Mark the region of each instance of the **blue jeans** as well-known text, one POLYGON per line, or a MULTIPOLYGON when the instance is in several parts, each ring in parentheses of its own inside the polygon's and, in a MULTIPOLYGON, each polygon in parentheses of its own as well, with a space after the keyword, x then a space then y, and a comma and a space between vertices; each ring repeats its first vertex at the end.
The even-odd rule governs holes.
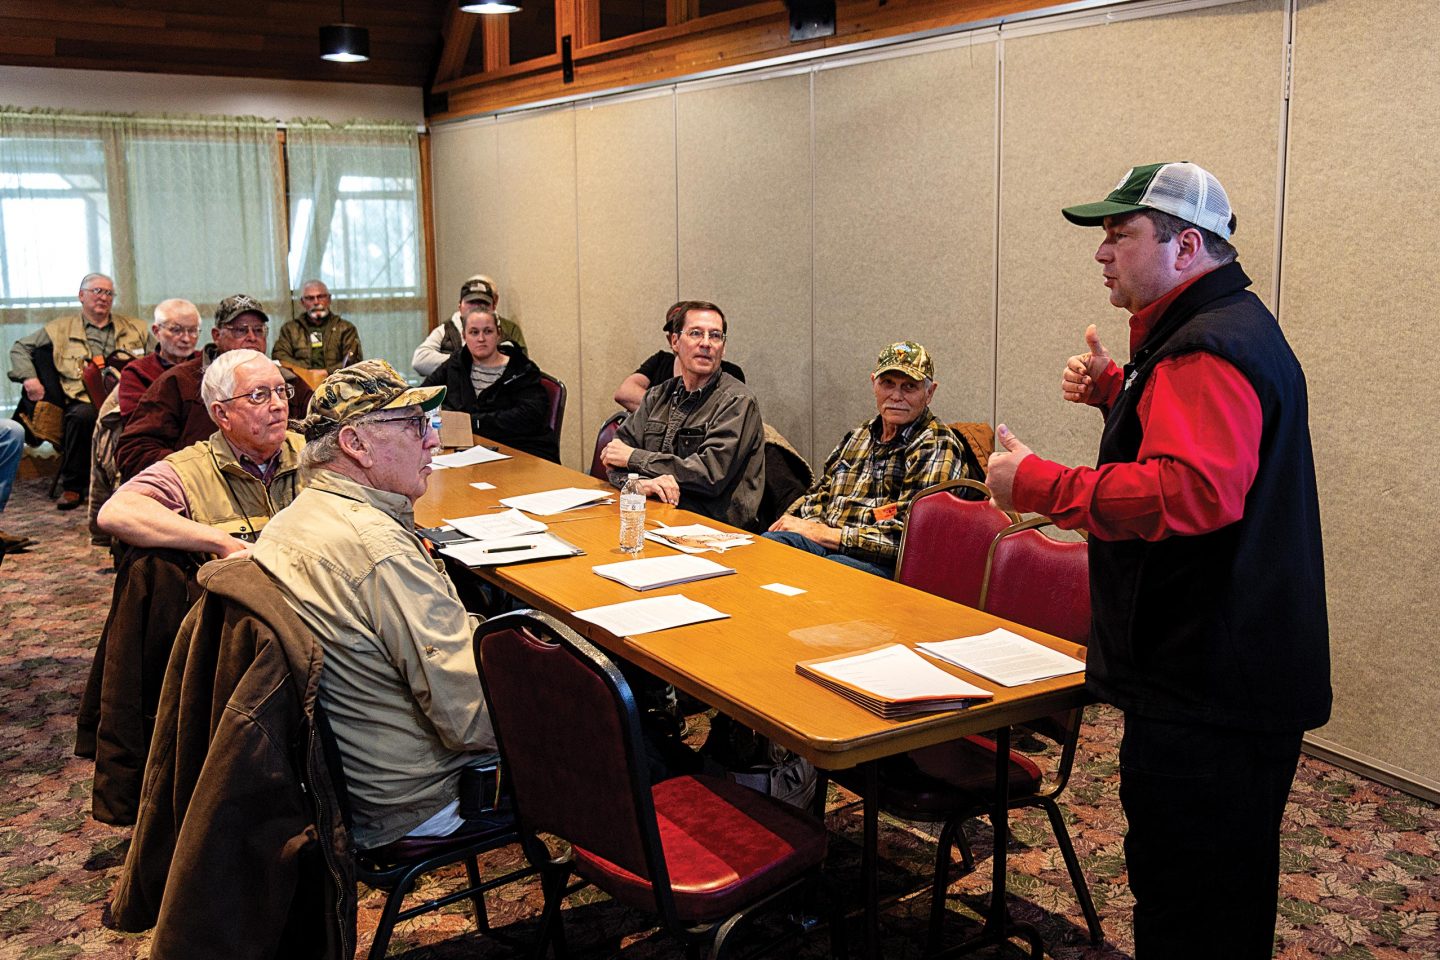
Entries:
POLYGON ((3 510, 9 498, 19 466, 24 444, 24 428, 18 422, 0 417, 0 512, 3 510))
POLYGON ((828 548, 796 532, 786 531, 784 532, 768 532, 763 534, 764 538, 776 541, 843 564, 862 571, 888 579, 894 579, 894 566, 887 567, 860 560, 828 548))

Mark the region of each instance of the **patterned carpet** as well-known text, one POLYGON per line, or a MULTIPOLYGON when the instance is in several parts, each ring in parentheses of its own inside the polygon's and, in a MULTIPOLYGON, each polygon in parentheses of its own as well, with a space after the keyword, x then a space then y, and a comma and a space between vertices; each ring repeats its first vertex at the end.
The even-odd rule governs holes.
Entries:
MULTIPOLYGON (((85 536, 83 510, 60 514, 44 496, 48 483, 26 470, 0 527, 41 539, 44 545, 0 561, 0 945, 0 960, 49 960, 76 956, 119 958, 148 956, 148 936, 122 934, 106 927, 108 893, 122 862, 128 832, 89 819, 91 764, 72 756, 75 711, 112 585, 109 557, 85 536)), ((1284 960, 1440 957, 1440 809, 1315 760, 1304 758, 1284 824, 1278 956, 1284 960)), ((1092 707, 1067 800, 1072 832, 1109 940, 1091 947, 1062 862, 1042 814, 1031 810, 1015 816, 1008 888, 1012 912, 1038 926, 1055 960, 1117 960, 1131 956, 1130 901, 1125 881, 1116 761, 1119 725, 1114 711, 1092 707)), ((919 958, 930 901, 924 887, 931 868, 932 834, 912 825, 882 821, 885 957, 919 958)), ((566 929, 573 956, 643 959, 682 955, 673 941, 653 930, 644 918, 587 889, 570 900, 566 929)), ((511 956, 510 950, 478 936, 466 908, 457 905, 400 926, 389 951, 412 959, 511 956)), ((857 882, 860 818, 853 796, 832 788, 829 821, 833 836, 829 869, 837 889, 854 890, 857 882)), ((977 929, 975 911, 988 893, 988 859, 978 871, 955 882, 947 938, 957 939, 977 929)), ((492 923, 531 922, 538 912, 538 885, 504 887, 489 898, 492 923)), ((365 952, 382 902, 374 893, 361 897, 360 947, 365 952)), ((795 957, 823 957, 824 936, 803 940, 795 957)), ((988 827, 970 825, 977 854, 989 845, 988 827)), ((489 860, 492 870, 516 861, 516 853, 503 850, 489 860)), ((217 938, 239 936, 241 931, 217 931, 217 938)))

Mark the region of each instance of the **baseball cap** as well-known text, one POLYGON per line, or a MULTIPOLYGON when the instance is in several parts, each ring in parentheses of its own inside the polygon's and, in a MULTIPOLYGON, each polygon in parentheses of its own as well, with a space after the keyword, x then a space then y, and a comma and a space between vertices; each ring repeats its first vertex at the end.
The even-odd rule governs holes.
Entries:
POLYGON ((1131 168, 1103 201, 1062 208, 1062 214, 1072 223, 1083 226, 1101 226, 1105 218, 1151 209, 1168 213, 1229 240, 1235 228, 1235 219, 1226 193, 1218 180, 1201 166, 1188 162, 1150 164, 1131 168))
POLYGON ((256 314, 268 325, 269 319, 260 302, 254 298, 243 294, 238 294, 221 300, 215 314, 215 323, 216 327, 229 325, 242 315, 248 313, 256 314))
POLYGON ((489 306, 493 306, 496 298, 495 289, 492 281, 488 278, 481 275, 476 275, 466 280, 462 285, 460 293, 460 302, 464 303, 470 300, 482 299, 486 301, 489 306))
POLYGON ((933 378, 933 363, 926 349, 916 342, 907 340, 894 343, 883 349, 878 357, 877 365, 871 376, 876 376, 889 371, 896 371, 916 380, 933 378))
POLYGON ((343 368, 328 376, 316 389, 308 405, 306 418, 293 426, 310 440, 318 438, 343 423, 372 412, 418 405, 426 412, 440 405, 446 393, 446 386, 411 387, 387 361, 372 358, 343 368))

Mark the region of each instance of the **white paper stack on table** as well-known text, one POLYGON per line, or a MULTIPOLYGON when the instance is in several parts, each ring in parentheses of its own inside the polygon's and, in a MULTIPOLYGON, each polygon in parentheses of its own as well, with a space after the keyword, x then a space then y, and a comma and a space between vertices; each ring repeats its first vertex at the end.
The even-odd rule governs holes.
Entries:
POLYGON ((617 637, 632 636, 705 621, 728 618, 727 614, 681 595, 646 598, 576 611, 573 616, 596 624, 617 637))
POLYGON ((856 654, 799 662, 795 665, 797 673, 824 686, 886 719, 899 718, 921 713, 960 708, 974 701, 992 698, 993 693, 973 685, 944 671, 902 644, 890 644, 856 654))
POLYGON ((704 558, 682 554, 610 563, 592 567, 593 573, 640 591, 734 574, 735 570, 704 558))
POLYGON ((600 490, 569 487, 510 497, 500 499, 500 503, 508 507, 516 508, 535 515, 548 516, 591 504, 610 498, 614 490, 600 490))
POLYGON ((931 656, 992 680, 1005 686, 1014 686, 1084 671, 1084 662, 1002 628, 997 628, 984 634, 943 641, 918 643, 916 647, 931 656))
POLYGON ((440 552, 470 567, 498 565, 540 559, 581 555, 581 551, 573 545, 547 532, 547 524, 527 517, 517 510, 513 509, 501 513, 452 519, 444 521, 472 540, 468 542, 448 544, 440 552))
POLYGON ((461 467, 510 459, 509 455, 478 445, 463 450, 431 457, 431 464, 442 468, 461 467))
POLYGON ((702 524, 691 524, 679 526, 665 527, 645 531, 645 538, 683 552, 692 554, 713 551, 722 553, 728 549, 753 543, 753 536, 744 533, 721 531, 702 524))

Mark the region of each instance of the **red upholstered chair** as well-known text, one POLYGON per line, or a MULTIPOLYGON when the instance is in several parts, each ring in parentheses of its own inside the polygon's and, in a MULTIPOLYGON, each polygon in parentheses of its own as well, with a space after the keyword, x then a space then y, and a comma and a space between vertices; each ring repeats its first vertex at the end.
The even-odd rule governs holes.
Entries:
MULTIPOLYGON (((1059 541, 1039 532, 1052 521, 1040 516, 1008 526, 992 539, 980 609, 1082 645, 1089 644, 1090 618, 1087 544, 1059 541)), ((974 868, 974 860, 963 833, 964 820, 989 813, 994 782, 996 741, 988 737, 974 736, 908 753, 904 762, 881 770, 881 806, 896 816, 923 821, 945 820, 938 844, 930 924, 930 948, 938 949, 953 846, 959 847, 966 872, 974 868)), ((1066 785, 1074 763, 1082 712, 1078 709, 1027 720, 1022 726, 1061 745, 1060 757, 1049 777, 1032 758, 1016 750, 1010 751, 1008 808, 1035 806, 1046 811, 1086 919, 1091 941, 1099 944, 1104 933, 1056 798, 1066 785)))
POLYGON ((984 484, 969 479, 956 479, 926 488, 917 495, 908 512, 895 579, 902 583, 971 607, 979 607, 989 548, 996 535, 1017 519, 989 503, 990 491, 984 484))
MULTIPOLYGON (((526 610, 489 620, 475 632, 475 654, 502 757, 512 785, 519 829, 532 845, 540 832, 569 842, 571 851, 540 863, 546 900, 543 928, 561 936, 559 910, 572 870, 627 906, 658 916, 666 929, 685 943, 688 956, 695 956, 711 941, 711 957, 722 957, 733 932, 755 908, 818 878, 827 843, 823 824, 799 810, 724 779, 682 775, 652 785, 648 778, 637 709, 631 690, 618 669, 600 651, 554 619, 526 610)), ((840 924, 831 923, 832 947, 840 924)))
POLYGON ((566 406, 567 391, 565 383, 550 375, 541 371, 540 378, 542 387, 545 389, 549 403, 547 419, 547 429, 551 430, 558 439, 560 435, 566 406))
POLYGON ((621 410, 611 415, 602 425, 597 434, 590 470, 590 474, 597 479, 604 481, 608 481, 608 470, 600 460, 602 450, 616 435, 619 426, 628 415, 627 411, 621 410))

